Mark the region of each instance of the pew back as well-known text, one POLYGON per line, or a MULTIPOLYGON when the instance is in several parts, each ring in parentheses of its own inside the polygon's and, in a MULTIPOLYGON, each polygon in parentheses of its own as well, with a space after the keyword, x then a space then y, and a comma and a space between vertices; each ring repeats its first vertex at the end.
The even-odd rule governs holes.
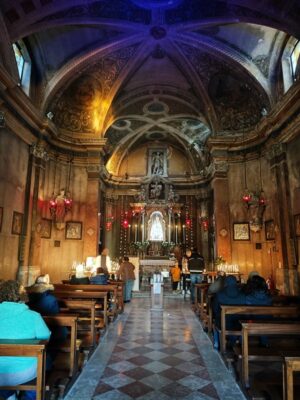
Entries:
POLYGON ((46 346, 48 342, 44 340, 10 340, 0 339, 0 356, 33 357, 37 357, 37 377, 34 381, 19 385, 11 386, 1 386, 1 389, 14 390, 35 390, 37 400, 43 400, 45 396, 45 380, 46 358, 46 346))
POLYGON ((226 335, 239 335, 242 333, 239 331, 226 329, 226 316, 231 315, 240 315, 242 317, 240 319, 246 319, 250 316, 258 316, 267 315, 272 317, 281 318, 295 318, 299 316, 300 312, 300 308, 297 306, 282 307, 280 306, 267 306, 227 305, 221 305, 221 334, 220 338, 221 352, 224 353, 226 352, 226 335), (246 318, 242 318, 243 314, 246 318))

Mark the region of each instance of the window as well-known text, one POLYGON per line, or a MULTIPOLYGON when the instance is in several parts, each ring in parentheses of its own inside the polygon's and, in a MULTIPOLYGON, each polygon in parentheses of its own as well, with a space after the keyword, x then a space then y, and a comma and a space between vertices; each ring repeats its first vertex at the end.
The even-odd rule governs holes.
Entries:
POLYGON ((297 67, 299 59, 300 51, 300 41, 297 41, 297 42, 294 47, 292 51, 290 56, 293 79, 296 79, 297 67))
POLYGON ((16 61, 19 75, 20 82, 22 89, 26 92, 24 93, 29 94, 30 85, 31 65, 31 61, 27 50, 25 45, 23 41, 19 41, 15 43, 13 43, 13 49, 15 56, 16 61))

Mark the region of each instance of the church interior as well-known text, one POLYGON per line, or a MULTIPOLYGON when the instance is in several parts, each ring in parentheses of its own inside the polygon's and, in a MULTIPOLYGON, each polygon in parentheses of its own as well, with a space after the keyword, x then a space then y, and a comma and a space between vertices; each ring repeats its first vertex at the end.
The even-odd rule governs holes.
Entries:
POLYGON ((0 0, 0 280, 18 280, 25 288, 33 284, 37 276, 49 274, 51 283, 62 285, 80 268, 83 275, 89 276, 108 254, 110 278, 114 279, 121 258, 127 255, 139 274, 133 289, 137 295, 106 328, 106 333, 66 399, 138 399, 198 398, 205 399, 282 398, 276 394, 254 397, 237 385, 232 374, 212 347, 199 322, 205 313, 203 299, 192 308, 185 295, 164 297, 164 310, 151 312, 150 283, 154 270, 166 273, 176 260, 181 268, 182 257, 195 248, 204 258, 208 284, 220 271, 235 275, 245 284, 251 271, 257 272, 279 296, 296 299, 299 295, 300 244, 300 4, 298 0, 8 0, 0 0), (130 342, 136 370, 150 371, 155 375, 134 376, 123 345, 130 342), (169 350, 167 364, 163 364, 163 346, 169 350), (178 360, 184 361, 193 375, 185 375, 185 368, 178 360), (198 354, 198 349, 209 344, 211 349, 198 354), (142 352, 144 347, 151 348, 151 355, 142 352), (113 375, 114 365, 119 363, 120 369, 113 375), (170 341, 163 342, 166 333, 170 341))

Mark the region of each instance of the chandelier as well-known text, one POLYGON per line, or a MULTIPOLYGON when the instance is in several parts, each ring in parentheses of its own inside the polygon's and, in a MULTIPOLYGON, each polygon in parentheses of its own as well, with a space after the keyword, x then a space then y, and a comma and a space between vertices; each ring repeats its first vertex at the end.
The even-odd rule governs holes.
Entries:
MULTIPOLYGON (((55 194, 54 190, 49 202, 49 208, 52 219, 58 222, 63 222, 66 214, 72 209, 72 205, 73 201, 70 192, 71 165, 72 159, 70 159, 69 164, 68 171, 67 184, 66 188, 60 189, 60 194, 55 194)), ((55 162, 54 183, 54 189, 55 191, 56 175, 56 166, 57 162, 55 162)))

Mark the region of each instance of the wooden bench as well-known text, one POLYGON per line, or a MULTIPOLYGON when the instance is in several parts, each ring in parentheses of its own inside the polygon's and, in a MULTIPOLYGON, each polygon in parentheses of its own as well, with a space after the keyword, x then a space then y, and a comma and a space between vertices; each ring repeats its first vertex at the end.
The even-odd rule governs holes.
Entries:
POLYGON ((106 307, 105 311, 107 316, 108 312, 107 307, 109 304, 111 311, 110 309, 110 313, 114 319, 117 314, 117 303, 118 289, 117 285, 97 285, 95 284, 81 285, 59 284, 54 284, 55 290, 59 292, 66 291, 74 291, 95 292, 106 293, 108 298, 106 303, 106 307))
POLYGON ((36 400, 43 400, 45 396, 45 381, 46 359, 46 346, 49 341, 43 340, 10 340, 0 339, 0 355, 3 356, 29 357, 33 357, 37 358, 37 376, 35 380, 23 384, 11 386, 1 386, 1 389, 12 390, 36 390, 36 400))
POLYGON ((283 400, 294 400, 294 372, 300 372, 300 357, 285 357, 284 361, 283 376, 283 400))
POLYGON ((206 298, 207 292, 209 285, 209 283, 197 283, 194 285, 195 297, 195 307, 196 311, 199 315, 200 319, 206 321, 206 298), (200 296, 199 294, 200 291, 200 296))
POLYGON ((119 313, 123 313, 124 309, 124 298, 125 282, 120 280, 116 280, 118 281, 110 281, 110 284, 113 285, 117 286, 117 308, 119 313))
POLYGON ((60 307, 62 313, 65 313, 69 310, 74 313, 78 314, 78 324, 77 328, 78 332, 78 337, 80 337, 82 341, 82 347, 86 348, 87 346, 94 348, 96 345, 96 330, 95 326, 96 314, 96 300, 79 299, 81 300, 68 299, 62 298, 64 299, 59 299, 59 303, 60 307), (84 328, 87 322, 89 329, 89 337, 81 334, 82 332, 80 328, 84 328))
POLYGON ((65 290, 61 291, 55 290, 54 293, 59 301, 63 299, 86 300, 92 300, 96 301, 96 311, 99 311, 103 317, 103 325, 99 328, 106 328, 107 324, 107 292, 92 291, 86 292, 88 291, 78 290, 65 290))
POLYGON ((240 315, 242 320, 246 320, 250 316, 262 316, 264 315, 279 318, 295 318, 299 316, 300 312, 300 308, 297 306, 282 307, 280 306, 268 306, 234 305, 221 305, 221 319, 220 342, 220 350, 223 355, 226 351, 226 335, 241 335, 241 330, 226 330, 226 316, 233 315, 240 315))
POLYGON ((294 343, 289 340, 283 343, 278 341, 284 336, 300 335, 300 323, 276 323, 261 321, 260 322, 242 323, 242 344, 240 357, 242 361, 242 384, 248 389, 250 385, 249 378, 249 361, 265 361, 272 362, 279 361, 283 362, 285 356, 296 356, 300 355, 300 347, 295 349, 294 347, 294 343), (263 347, 255 345, 251 346, 249 339, 250 336, 261 336, 265 335, 269 337, 276 335, 276 341, 275 345, 268 347, 263 347))
POLYGON ((61 341, 55 341, 49 345, 49 349, 54 349, 63 352, 70 353, 69 360, 69 377, 74 377, 78 369, 78 358, 77 356, 80 349, 80 341, 77 340, 77 327, 78 319, 77 315, 69 315, 59 314, 55 316, 42 316, 50 330, 54 327, 66 327, 70 329, 70 337, 65 340, 61 341))

